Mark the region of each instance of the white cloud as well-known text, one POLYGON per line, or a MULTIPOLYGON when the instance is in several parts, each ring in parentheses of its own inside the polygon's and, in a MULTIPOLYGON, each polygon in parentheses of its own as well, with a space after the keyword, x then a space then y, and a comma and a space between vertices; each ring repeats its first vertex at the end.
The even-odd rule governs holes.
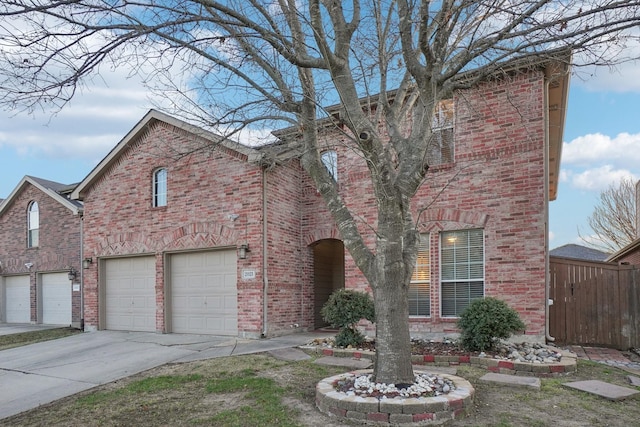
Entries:
POLYGON ((640 93, 640 31, 637 27, 625 31, 604 45, 594 46, 587 50, 576 54, 573 59, 574 64, 573 71, 573 82, 589 91, 596 92, 640 93), (591 65, 581 66, 581 64, 591 64, 595 59, 601 62, 618 63, 614 65, 603 65, 597 66, 591 65))
POLYGON ((640 162, 640 134, 619 133, 614 139, 609 136, 598 133, 585 135, 563 144, 563 149, 562 160, 563 164, 587 165, 596 162, 608 162, 613 163, 620 167, 636 167, 640 162))
POLYGON ((633 61, 611 67, 606 67, 602 66, 598 67, 591 66, 580 69, 575 69, 573 82, 589 91, 593 92, 640 93, 640 61, 633 61))
POLYGON ((570 182, 571 186, 577 189, 601 192, 611 185, 618 183, 623 177, 630 177, 634 180, 638 180, 638 176, 626 169, 618 169, 608 164, 595 168, 588 169, 578 173, 570 170, 565 170, 561 173, 561 177, 566 181, 570 182))

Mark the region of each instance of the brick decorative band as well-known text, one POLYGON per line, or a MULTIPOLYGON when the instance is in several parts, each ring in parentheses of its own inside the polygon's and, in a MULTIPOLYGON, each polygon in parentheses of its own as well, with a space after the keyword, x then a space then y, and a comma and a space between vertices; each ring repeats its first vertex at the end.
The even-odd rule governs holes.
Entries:
MULTIPOLYGON (((538 377, 542 378, 559 376, 576 372, 577 368, 576 355, 565 351, 561 351, 562 357, 560 361, 552 364, 521 362, 517 362, 486 357, 478 357, 465 355, 459 356, 419 355, 412 355, 412 364, 420 366, 436 366, 443 367, 467 364, 485 369, 491 372, 514 375, 538 377)), ((310 347, 301 347, 306 353, 328 356, 374 360, 375 352, 344 349, 333 349, 309 346, 310 347)))
MULTIPOLYGON (((441 424, 450 420, 464 417, 472 409, 474 390, 472 385, 464 379, 457 376, 437 373, 438 376, 451 380, 455 386, 455 390, 449 393, 434 397, 404 398, 398 397, 386 399, 380 399, 373 397, 349 396, 344 393, 336 391, 334 383, 348 375, 359 375, 371 373, 373 370, 359 370, 344 374, 337 375, 321 380, 316 387, 316 404, 320 411, 329 415, 349 420, 376 424, 405 425, 430 425, 441 424)), ((428 373, 428 370, 414 370, 415 374, 428 373)))

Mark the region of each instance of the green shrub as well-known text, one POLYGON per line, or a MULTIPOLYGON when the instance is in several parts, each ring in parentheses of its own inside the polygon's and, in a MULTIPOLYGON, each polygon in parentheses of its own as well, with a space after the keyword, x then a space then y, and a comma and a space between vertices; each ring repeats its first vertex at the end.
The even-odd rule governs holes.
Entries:
POLYGON ((491 350, 500 340, 509 338, 513 333, 524 330, 525 326, 516 311, 511 308, 504 302, 495 298, 487 297, 488 298, 474 300, 462 313, 457 324, 461 331, 461 344, 468 351, 480 351, 491 350))
POLYGON ((331 326, 340 328, 336 338, 336 345, 341 347, 356 346, 363 342, 364 337, 357 329, 356 325, 362 318, 374 322, 375 320, 375 313, 373 300, 368 293, 345 289, 341 289, 331 294, 328 300, 321 310, 321 314, 324 320, 328 322, 331 326))

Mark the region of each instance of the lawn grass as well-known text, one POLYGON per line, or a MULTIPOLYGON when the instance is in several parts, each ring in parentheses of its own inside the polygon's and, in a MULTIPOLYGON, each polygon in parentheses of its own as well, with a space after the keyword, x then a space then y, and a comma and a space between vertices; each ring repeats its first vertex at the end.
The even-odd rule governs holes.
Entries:
MULTIPOLYGON (((345 422, 322 414, 315 408, 315 386, 321 379, 344 372, 345 368, 315 364, 314 359, 298 362, 283 361, 266 354, 253 354, 162 366, 55 402, 2 421, 5 426, 126 426, 133 425, 156 426, 299 427, 344 427, 345 422)), ((488 371, 474 366, 459 366, 457 375, 468 379, 475 388, 474 405, 469 417, 446 424, 455 427, 530 427, 635 426, 640 416, 638 398, 614 403, 561 385, 565 382, 596 379, 628 387, 627 372, 601 364, 579 360, 577 372, 566 376, 541 379, 541 390, 513 388, 478 381, 488 371)))
POLYGON ((6 335, 0 335, 0 350, 4 350, 12 348, 31 344, 39 342, 57 339, 72 335, 73 335, 83 332, 75 328, 67 327, 57 328, 40 330, 6 335))

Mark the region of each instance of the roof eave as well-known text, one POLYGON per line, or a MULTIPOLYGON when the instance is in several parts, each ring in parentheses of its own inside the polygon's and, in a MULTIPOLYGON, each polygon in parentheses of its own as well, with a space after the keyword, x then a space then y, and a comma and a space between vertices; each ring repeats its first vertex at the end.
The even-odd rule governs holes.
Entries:
POLYGON ((640 248, 640 237, 632 242, 628 245, 622 248, 618 251, 614 253, 609 257, 607 258, 606 262, 618 262, 618 260, 627 255, 636 249, 640 248))
POLYGON ((24 176, 22 179, 9 196, 0 203, 0 215, 2 215, 11 204, 13 200, 27 183, 35 187, 70 210, 75 215, 82 213, 83 209, 77 206, 67 199, 55 191, 44 186, 29 176, 24 176))
POLYGON ((129 145, 133 141, 141 137, 151 124, 160 121, 169 124, 192 134, 222 145, 227 148, 245 155, 250 159, 254 159, 257 153, 255 149, 227 139, 221 136, 178 119, 156 110, 152 109, 134 126, 102 160, 76 187, 71 194, 71 199, 78 200, 84 200, 87 191, 92 185, 109 167, 115 163, 123 152, 129 145))
POLYGON ((550 202, 557 198, 560 170, 561 157, 563 144, 563 138, 568 102, 568 96, 570 81, 570 72, 571 54, 566 52, 566 56, 555 61, 548 62, 545 68, 545 76, 547 84, 546 114, 547 114, 548 156, 549 191, 548 198, 550 202))

